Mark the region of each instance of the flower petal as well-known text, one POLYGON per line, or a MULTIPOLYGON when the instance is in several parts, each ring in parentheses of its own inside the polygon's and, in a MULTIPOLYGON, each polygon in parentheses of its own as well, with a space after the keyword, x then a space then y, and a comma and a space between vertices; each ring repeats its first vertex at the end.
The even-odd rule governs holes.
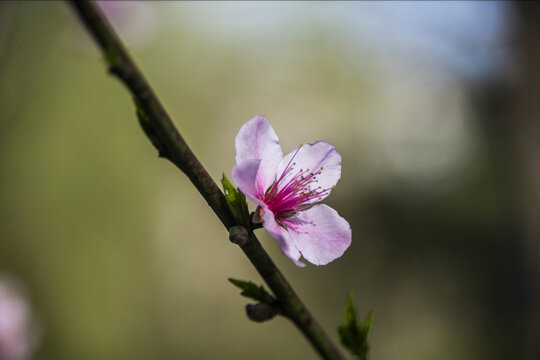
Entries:
POLYGON ((259 198, 260 192, 256 185, 256 179, 257 175, 260 165, 260 160, 254 160, 245 161, 233 167, 232 172, 233 181, 236 186, 247 196, 254 201, 260 201, 259 198))
POLYGON ((351 229, 347 221, 338 214, 337 211, 326 205, 316 205, 309 209, 298 213, 293 217, 286 220, 286 224, 290 237, 293 241, 295 246, 301 253, 304 258, 315 265, 324 265, 340 257, 349 246, 351 242, 351 229))
POLYGON ((307 171, 307 174, 314 173, 315 175, 312 183, 307 184, 307 190, 316 190, 319 186, 321 190, 328 190, 306 202, 309 203, 314 203, 319 201, 326 197, 337 183, 341 176, 341 157, 333 145, 324 141, 318 141, 313 143, 304 144, 296 148, 283 159, 279 165, 277 172, 279 177, 285 170, 288 170, 279 184, 287 184, 297 175, 300 170, 307 171))
POLYGON ((235 140, 236 150, 236 163, 240 164, 248 160, 260 160, 259 172, 257 175, 257 185, 263 193, 272 185, 275 180, 277 167, 283 157, 283 154, 276 134, 267 119, 263 116, 257 115, 242 126, 235 140))
POLYGON ((264 205, 262 208, 264 209, 264 221, 263 225, 269 234, 273 237, 284 254, 295 263, 298 267, 303 267, 306 265, 300 261, 300 253, 295 246, 293 240, 292 240, 288 231, 277 223, 275 220, 274 214, 264 205))

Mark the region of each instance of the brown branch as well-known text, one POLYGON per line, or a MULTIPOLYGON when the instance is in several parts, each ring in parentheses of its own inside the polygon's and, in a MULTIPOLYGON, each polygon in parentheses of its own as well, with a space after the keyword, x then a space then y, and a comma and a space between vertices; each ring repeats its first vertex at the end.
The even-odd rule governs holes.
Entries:
MULTIPOLYGON (((92 2, 70 0, 71 5, 98 44, 105 56, 111 73, 119 78, 130 91, 136 102, 140 121, 146 134, 159 151, 160 156, 168 159, 184 172, 228 230, 237 224, 226 202, 224 195, 185 142, 150 86, 128 54, 121 41, 98 8, 92 2)), ((284 316, 288 317, 301 331, 324 359, 345 359, 340 352, 313 317, 263 248, 254 234, 246 243, 240 246, 274 294, 278 300, 284 316)))

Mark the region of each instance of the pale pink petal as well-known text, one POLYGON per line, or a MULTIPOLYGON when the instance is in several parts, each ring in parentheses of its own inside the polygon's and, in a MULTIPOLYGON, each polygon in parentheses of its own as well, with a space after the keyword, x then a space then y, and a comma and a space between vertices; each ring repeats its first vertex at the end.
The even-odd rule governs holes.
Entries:
POLYGON ((333 209, 326 205, 316 205, 309 209, 298 213, 293 217, 286 220, 286 224, 290 237, 293 241, 295 246, 306 260, 316 265, 324 265, 340 257, 349 246, 351 242, 351 229, 347 221, 343 218, 333 209))
POLYGON ((303 267, 306 265, 299 261, 300 257, 300 253, 295 246, 287 230, 285 229, 276 222, 273 213, 265 206, 261 208, 263 208, 264 212, 264 221, 263 225, 270 235, 273 237, 284 254, 295 263, 298 267, 303 267))
POLYGON ((260 192, 256 185, 256 179, 260 164, 260 160, 254 160, 245 161, 233 167, 232 172, 232 176, 234 184, 249 198, 254 201, 260 201, 259 198, 260 192))
POLYGON ((279 165, 277 173, 279 177, 285 171, 287 171, 280 183, 282 185, 289 183, 300 171, 304 171, 304 176, 310 176, 310 173, 315 174, 312 182, 306 185, 308 190, 317 190, 322 193, 311 200, 306 202, 310 203, 314 203, 319 201, 326 197, 337 183, 341 176, 341 157, 333 145, 324 141, 316 141, 318 142, 304 144, 296 148, 283 159, 279 165))
POLYGON ((242 126, 235 140, 236 150, 236 161, 238 165, 249 160, 260 160, 260 164, 259 171, 257 175, 257 186, 263 193, 272 185, 275 180, 277 167, 283 157, 283 154, 276 134, 267 119, 263 116, 257 115, 242 126))

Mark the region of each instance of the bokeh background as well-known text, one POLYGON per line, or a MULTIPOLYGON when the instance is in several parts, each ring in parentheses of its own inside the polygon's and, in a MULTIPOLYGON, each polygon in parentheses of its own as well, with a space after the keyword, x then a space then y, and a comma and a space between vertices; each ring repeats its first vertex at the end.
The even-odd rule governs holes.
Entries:
MULTIPOLYGON (((198 157, 216 181, 234 165, 234 138, 241 125, 258 113, 268 116, 286 153, 298 144, 323 139, 333 143, 344 157, 342 179, 327 201, 353 226, 353 244, 343 257, 326 266, 301 269, 285 258, 270 237, 259 229, 262 243, 326 330, 335 338, 349 290, 355 291, 360 316, 373 309, 372 360, 399 359, 539 359, 540 323, 538 300, 540 175, 539 84, 539 7, 500 2, 105 2, 101 5, 198 157)), ((251 323, 244 315, 245 300, 227 280, 229 276, 261 283, 261 279, 238 248, 227 241, 227 233, 188 180, 173 165, 159 158, 139 127, 131 98, 120 83, 106 74, 103 56, 64 2, 0 2, 0 275, 15 283, 32 309, 32 358, 48 360, 185 359, 314 359, 318 356, 291 323, 281 317, 264 324, 251 323)))

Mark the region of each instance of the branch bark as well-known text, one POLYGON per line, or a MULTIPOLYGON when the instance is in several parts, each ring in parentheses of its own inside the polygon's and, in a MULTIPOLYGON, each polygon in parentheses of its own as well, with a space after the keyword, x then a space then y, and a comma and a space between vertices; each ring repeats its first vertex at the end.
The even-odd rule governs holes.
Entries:
MULTIPOLYGON (((122 81, 131 93, 145 122, 141 118, 141 123, 148 137, 157 148, 161 156, 167 158, 185 173, 227 229, 237 225, 223 194, 184 140, 150 86, 129 55, 121 41, 103 15, 93 2, 69 0, 69 2, 99 46, 107 61, 110 72, 122 81)), ((257 238, 253 235, 248 242, 240 246, 278 300, 284 316, 290 319, 306 337, 322 358, 330 360, 345 359, 341 353, 314 318, 261 245, 257 238)))

